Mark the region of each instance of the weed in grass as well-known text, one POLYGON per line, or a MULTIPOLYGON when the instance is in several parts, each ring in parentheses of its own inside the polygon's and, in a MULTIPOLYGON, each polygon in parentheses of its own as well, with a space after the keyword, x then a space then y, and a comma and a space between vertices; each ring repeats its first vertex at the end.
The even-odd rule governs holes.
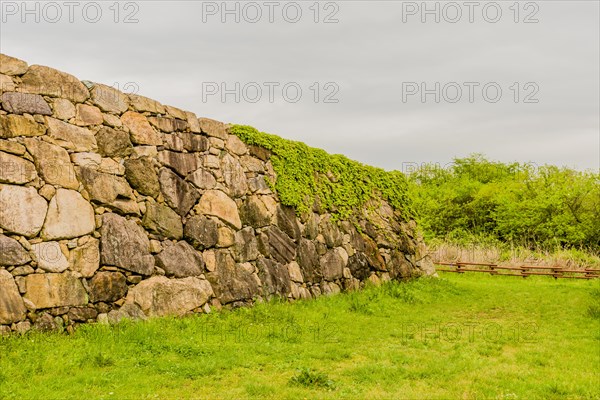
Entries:
POLYGON ((405 303, 410 304, 422 303, 422 301, 410 286, 404 286, 388 285, 386 288, 386 294, 405 303))
POLYGON ((349 310, 356 313, 367 315, 373 315, 373 311, 369 301, 358 296, 353 296, 348 300, 350 301, 349 310))
POLYGON ((115 365, 115 363, 114 359, 109 356, 103 354, 103 353, 99 353, 91 359, 94 366, 101 368, 106 367, 111 367, 115 365))
POLYGON ((552 382, 548 387, 548 392, 553 395, 563 396, 569 393, 568 392, 568 391, 563 388, 562 386, 555 382, 552 382))
POLYGON ((592 304, 589 305, 587 309, 587 315, 592 318, 600 320, 600 288, 595 288, 590 292, 592 299, 592 304))
POLYGON ((336 388, 334 383, 326 374, 316 371, 314 371, 309 368, 302 368, 289 381, 290 385, 300 386, 308 388, 315 388, 329 390, 335 390, 336 388))
POLYGON ((548 365, 547 361, 543 359, 539 358, 535 358, 532 362, 535 366, 542 367, 544 367, 548 365))
POLYGON ((384 286, 383 290, 383 294, 389 297, 400 301, 407 304, 419 304, 424 303, 428 293, 424 293, 418 282, 418 280, 416 281, 410 281, 403 285, 399 285, 394 283, 388 283, 384 286))
POLYGON ((596 304, 593 304, 588 306, 588 311, 587 309, 588 316, 592 317, 591 318, 600 320, 600 305, 596 304))

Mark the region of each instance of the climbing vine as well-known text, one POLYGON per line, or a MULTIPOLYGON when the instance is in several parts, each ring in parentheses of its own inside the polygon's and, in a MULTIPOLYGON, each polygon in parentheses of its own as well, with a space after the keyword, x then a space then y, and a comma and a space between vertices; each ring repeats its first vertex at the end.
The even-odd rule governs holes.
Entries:
POLYGON ((383 198, 406 219, 412 218, 414 214, 408 195, 408 186, 406 177, 400 171, 386 171, 382 169, 365 165, 338 154, 332 155, 320 149, 310 147, 303 143, 284 139, 275 135, 260 132, 251 126, 233 125, 230 131, 247 144, 262 147, 272 152, 271 162, 277 175, 276 182, 272 183, 282 203, 296 208, 297 212, 305 212, 312 209, 316 201, 323 210, 338 217, 347 218, 360 209, 369 199, 383 198))

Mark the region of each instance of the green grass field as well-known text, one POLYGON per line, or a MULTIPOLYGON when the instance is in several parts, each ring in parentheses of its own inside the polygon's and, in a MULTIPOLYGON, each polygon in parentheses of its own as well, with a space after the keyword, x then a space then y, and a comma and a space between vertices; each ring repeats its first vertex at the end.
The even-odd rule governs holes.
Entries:
POLYGON ((0 339, 0 399, 168 399, 172 398, 225 399, 265 398, 288 399, 484 399, 600 399, 600 281, 555 280, 541 277, 521 278, 446 274, 440 279, 425 279, 404 283, 390 283, 358 292, 293 303, 272 302, 248 309, 175 319, 157 319, 147 322, 121 324, 113 327, 94 325, 82 327, 72 336, 61 334, 36 334, 0 339))

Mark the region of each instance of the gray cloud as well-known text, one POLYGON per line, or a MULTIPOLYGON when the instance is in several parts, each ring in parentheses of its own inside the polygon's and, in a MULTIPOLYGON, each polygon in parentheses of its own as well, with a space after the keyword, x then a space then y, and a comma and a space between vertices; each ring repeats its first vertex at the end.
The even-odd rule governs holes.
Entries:
MULTIPOLYGON (((113 2, 102 3, 103 16, 97 24, 88 23, 76 13, 75 22, 21 22, 19 16, 6 16, 0 28, 1 52, 73 73, 80 78, 120 86, 134 81, 142 94, 209 117, 246 124, 368 163, 390 169, 401 169, 403 163, 428 161, 446 163, 455 157, 478 151, 498 160, 557 164, 581 168, 598 168, 600 155, 599 82, 599 2, 590 1, 569 1, 538 2, 537 24, 514 23, 510 2, 499 2, 504 14, 497 24, 485 22, 477 12, 475 22, 442 23, 421 23, 416 15, 402 23, 402 2, 378 1, 337 1, 339 24, 313 23, 312 2, 300 2, 304 17, 296 24, 286 23, 278 13, 275 23, 226 23, 214 16, 202 23, 202 2, 137 1, 139 24, 114 23, 110 6, 113 2), (205 82, 226 82, 231 89, 234 83, 298 82, 304 93, 299 103, 286 103, 279 94, 273 104, 264 99, 256 103, 235 103, 230 95, 223 104, 217 95, 202 102, 202 87, 205 82), (436 83, 497 82, 504 91, 499 103, 485 102, 477 90, 475 102, 435 103, 430 95, 423 104, 416 95, 402 102, 403 82, 427 82, 429 88, 436 83), (529 93, 521 87, 529 81, 539 85, 538 104, 514 103, 511 87, 515 81, 521 84, 520 96, 529 93), (310 86, 318 81, 322 101, 325 83, 334 81, 339 87, 338 104, 315 103, 310 86)), ((330 12, 322 1, 320 19, 330 12)), ((520 10, 522 19, 529 10, 520 10)), ((127 13, 121 8, 120 19, 127 13)))

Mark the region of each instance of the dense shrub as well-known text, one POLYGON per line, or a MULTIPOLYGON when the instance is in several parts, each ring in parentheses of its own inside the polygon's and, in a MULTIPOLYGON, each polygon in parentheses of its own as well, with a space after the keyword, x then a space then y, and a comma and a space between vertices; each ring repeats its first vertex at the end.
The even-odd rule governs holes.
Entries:
POLYGON ((409 175, 410 191, 424 231, 428 238, 441 238, 454 241, 470 241, 474 238, 496 240, 525 246, 566 247, 581 247, 598 251, 600 241, 600 174, 550 166, 534 167, 530 165, 517 163, 508 164, 490 161, 480 155, 455 160, 451 168, 441 168, 427 164, 409 175))

